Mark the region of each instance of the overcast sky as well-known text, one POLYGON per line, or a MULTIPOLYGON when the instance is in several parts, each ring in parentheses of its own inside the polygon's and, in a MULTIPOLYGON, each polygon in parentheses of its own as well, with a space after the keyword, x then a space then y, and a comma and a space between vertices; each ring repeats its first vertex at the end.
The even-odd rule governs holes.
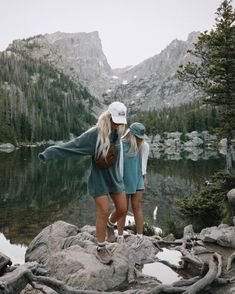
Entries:
POLYGON ((15 39, 27 38, 38 34, 53 33, 57 31, 65 32, 69 33, 98 31, 101 40, 104 53, 108 61, 112 68, 123 67, 127 65, 135 65, 148 58, 159 53, 174 39, 186 40, 189 33, 193 31, 199 31, 210 30, 214 24, 215 12, 222 2, 222 0, 0 0, 0 51, 5 50, 8 45, 15 39))

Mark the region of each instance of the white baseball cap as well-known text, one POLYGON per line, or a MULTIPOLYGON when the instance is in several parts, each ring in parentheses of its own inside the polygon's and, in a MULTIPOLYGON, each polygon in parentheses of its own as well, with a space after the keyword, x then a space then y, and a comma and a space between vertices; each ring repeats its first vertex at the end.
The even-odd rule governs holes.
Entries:
POLYGON ((113 122, 117 124, 127 124, 126 115, 127 108, 126 107, 123 103, 116 101, 109 105, 108 110, 111 115, 112 119, 113 122))

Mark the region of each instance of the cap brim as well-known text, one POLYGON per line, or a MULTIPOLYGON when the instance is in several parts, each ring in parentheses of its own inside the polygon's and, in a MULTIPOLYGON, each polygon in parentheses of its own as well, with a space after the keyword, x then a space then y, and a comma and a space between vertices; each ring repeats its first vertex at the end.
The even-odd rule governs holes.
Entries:
POLYGON ((136 135, 135 133, 135 136, 141 139, 148 139, 148 136, 144 134, 145 135, 136 135))
POLYGON ((127 121, 125 116, 122 117, 118 116, 112 116, 112 121, 116 124, 127 124, 127 121))

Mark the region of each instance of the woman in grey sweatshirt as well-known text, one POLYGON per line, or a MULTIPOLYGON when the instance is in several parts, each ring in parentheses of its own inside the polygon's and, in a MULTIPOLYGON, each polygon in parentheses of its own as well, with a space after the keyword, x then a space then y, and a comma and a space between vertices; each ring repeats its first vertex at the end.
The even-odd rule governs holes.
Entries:
POLYGON ((96 223, 97 251, 96 256, 102 263, 109 264, 112 262, 112 255, 105 245, 106 229, 107 231, 107 241, 111 242, 115 241, 114 228, 114 224, 127 212, 127 207, 125 198, 124 185, 123 180, 120 174, 119 162, 120 158, 120 138, 124 131, 126 122, 126 108, 124 104, 120 102, 114 102, 108 106, 108 110, 102 113, 99 117, 96 126, 89 129, 78 137, 66 143, 61 144, 48 147, 45 151, 39 154, 40 160, 47 161, 57 159, 71 155, 90 155, 92 158, 91 168, 88 183, 88 192, 94 199, 97 211, 96 223), (116 154, 116 160, 110 167, 100 167, 97 163, 96 158, 102 157, 106 158, 111 144, 115 144, 116 154), (109 217, 109 195, 114 203, 115 209, 109 217))

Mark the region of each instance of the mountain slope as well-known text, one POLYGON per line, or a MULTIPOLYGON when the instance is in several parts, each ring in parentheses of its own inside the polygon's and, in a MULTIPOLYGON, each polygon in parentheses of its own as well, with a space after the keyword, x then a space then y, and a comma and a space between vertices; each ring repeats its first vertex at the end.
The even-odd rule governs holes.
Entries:
POLYGON ((112 84, 112 77, 113 73, 111 68, 107 61, 102 49, 101 41, 97 32, 85 33, 67 33, 58 32, 51 34, 40 35, 24 40, 15 40, 9 48, 24 51, 33 58, 43 60, 50 63, 65 74, 69 76, 74 82, 82 84, 84 87, 88 88, 89 92, 100 100, 102 100, 102 94, 110 85, 110 81, 112 84))
POLYGON ((174 40, 159 54, 152 57, 133 67, 126 69, 123 71, 118 70, 119 81, 119 85, 107 91, 104 95, 106 103, 114 100, 119 99, 125 103, 130 107, 132 111, 137 111, 138 109, 147 110, 161 108, 165 106, 172 106, 192 101, 200 97, 201 93, 193 88, 190 84, 179 81, 176 75, 179 65, 192 59, 186 50, 190 49, 200 33, 191 33, 189 36, 187 41, 174 40))
POLYGON ((92 107, 95 100, 83 86, 75 84, 69 78, 47 63, 34 59, 25 52, 14 48, 0 54, 0 120, 1 124, 0 135, 0 142, 8 141, 14 142, 32 142, 51 139, 68 139, 71 133, 78 134, 96 121, 92 113, 92 107))

